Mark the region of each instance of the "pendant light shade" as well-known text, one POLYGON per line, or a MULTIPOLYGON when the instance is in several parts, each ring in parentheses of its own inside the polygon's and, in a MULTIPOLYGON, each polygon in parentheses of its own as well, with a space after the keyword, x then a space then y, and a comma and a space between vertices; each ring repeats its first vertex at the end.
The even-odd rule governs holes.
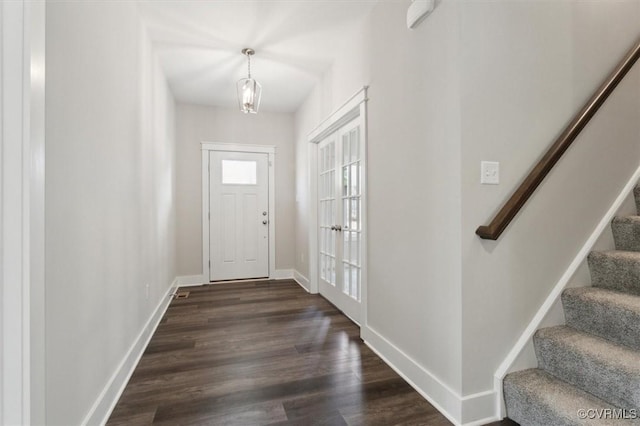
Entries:
POLYGON ((237 92, 240 111, 246 114, 247 113, 257 113, 259 108, 261 96, 261 85, 256 80, 251 77, 250 58, 256 52, 250 48, 246 48, 241 51, 247 57, 248 65, 248 74, 247 78, 240 79, 237 83, 237 92))

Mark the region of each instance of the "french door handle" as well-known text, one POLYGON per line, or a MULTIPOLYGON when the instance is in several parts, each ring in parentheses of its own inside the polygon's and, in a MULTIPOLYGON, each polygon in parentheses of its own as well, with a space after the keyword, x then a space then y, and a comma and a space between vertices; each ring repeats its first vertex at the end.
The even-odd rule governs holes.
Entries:
POLYGON ((333 231, 337 230, 336 229, 335 225, 332 225, 330 229, 333 231))
POLYGON ((336 231, 341 232, 342 230, 342 229, 341 225, 336 225, 335 228, 336 231))

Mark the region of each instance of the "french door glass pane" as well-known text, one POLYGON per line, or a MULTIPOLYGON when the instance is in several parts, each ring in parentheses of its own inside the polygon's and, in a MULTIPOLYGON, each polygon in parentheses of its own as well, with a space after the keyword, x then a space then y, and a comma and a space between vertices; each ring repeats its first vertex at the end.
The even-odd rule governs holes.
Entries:
POLYGON ((349 135, 345 134, 342 138, 342 144, 343 144, 342 148, 343 150, 342 163, 345 164, 349 163, 350 159, 350 150, 349 135))
POLYGON ((351 272, 352 270, 351 287, 350 296, 359 301, 360 299, 359 289, 360 287, 359 282, 360 284, 360 268, 352 267, 351 272))
POLYGON ((360 266, 361 262, 360 261, 360 232, 351 232, 350 239, 350 249, 351 251, 349 257, 352 264, 360 266))
POLYGON ((357 127, 350 132, 350 151, 351 155, 350 158, 350 162, 353 162, 359 160, 360 155, 359 150, 359 133, 358 135, 359 130, 357 127))
POLYGON ((350 245, 350 233, 348 232, 344 232, 343 235, 343 259, 346 263, 350 261, 349 256, 351 252, 350 245))
POLYGON ((348 263, 344 263, 343 285, 343 287, 342 291, 347 294, 350 295, 351 273, 351 267, 348 263))
POLYGON ((330 278, 330 279, 329 283, 335 286, 336 282, 336 262, 334 258, 331 258, 331 264, 330 269, 331 267, 330 278))
POLYGON ((350 168, 350 190, 349 195, 354 196, 360 195, 360 175, 359 171, 360 167, 359 162, 351 165, 350 168))
POLYGON ((342 178, 342 194, 343 196, 347 196, 349 195, 350 183, 349 168, 350 167, 346 166, 342 168, 343 177, 342 178))
POLYGON ((348 221, 345 223, 348 223, 349 229, 354 230, 360 230, 360 198, 353 198, 348 201, 350 206, 349 211, 348 221))

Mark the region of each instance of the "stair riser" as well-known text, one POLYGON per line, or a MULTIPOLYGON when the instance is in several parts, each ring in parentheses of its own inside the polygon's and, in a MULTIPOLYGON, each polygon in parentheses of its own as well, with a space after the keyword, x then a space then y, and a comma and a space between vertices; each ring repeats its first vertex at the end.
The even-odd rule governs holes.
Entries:
POLYGON ((564 293, 562 299, 567 325, 584 332, 592 334, 640 351, 640 313, 622 309, 614 305, 602 303, 590 300, 586 300, 564 293))
POLYGON ((575 350, 563 340, 541 338, 536 334, 534 341, 539 367, 562 380, 617 406, 631 410, 640 407, 640 380, 638 380, 638 370, 629 370, 619 365, 611 365, 598 358, 575 350))
POLYGON ((640 252, 640 223, 636 222, 618 222, 614 221, 611 225, 616 249, 619 250, 640 252))
POLYGON ((567 426, 577 424, 564 421, 557 416, 552 407, 544 406, 546 405, 532 403, 532 396, 525 392, 517 386, 505 380, 503 389, 508 418, 523 426, 541 426, 558 425, 567 426))
POLYGON ((611 289, 640 295, 640 259, 635 258, 624 258, 611 256, 598 252, 592 252, 588 258, 588 262, 591 275, 592 286, 611 289))

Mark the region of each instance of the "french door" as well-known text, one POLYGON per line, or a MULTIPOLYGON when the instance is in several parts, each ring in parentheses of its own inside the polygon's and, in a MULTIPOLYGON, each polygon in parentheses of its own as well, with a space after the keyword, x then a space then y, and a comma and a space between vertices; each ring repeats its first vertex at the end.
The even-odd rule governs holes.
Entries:
POLYGON ((354 321, 359 323, 361 310, 362 254, 362 165, 361 158, 364 151, 361 141, 361 120, 357 118, 348 123, 319 143, 318 148, 318 198, 319 292, 354 321))
POLYGON ((222 151, 210 151, 209 156, 210 171, 209 178, 209 209, 210 215, 209 224, 210 281, 257 278, 269 277, 269 216, 268 153, 258 153, 222 151))

